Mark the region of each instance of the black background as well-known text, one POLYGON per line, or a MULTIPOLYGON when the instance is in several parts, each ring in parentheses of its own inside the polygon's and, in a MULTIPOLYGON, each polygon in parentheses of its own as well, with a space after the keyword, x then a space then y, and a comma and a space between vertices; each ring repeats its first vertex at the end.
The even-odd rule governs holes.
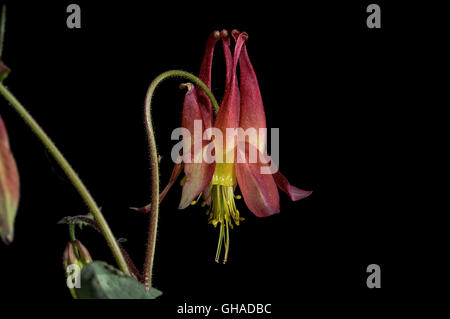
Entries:
MULTIPOLYGON (((5 83, 49 134, 79 174, 101 207, 115 235, 129 240, 124 245, 138 266, 142 266, 149 217, 132 212, 127 207, 145 205, 150 199, 150 175, 143 121, 143 104, 147 87, 155 76, 169 69, 182 69, 196 74, 200 67, 206 39, 211 31, 236 28, 249 33, 248 52, 257 74, 266 110, 267 127, 280 127, 281 170, 295 186, 315 191, 309 198, 293 203, 281 192, 281 214, 263 219, 253 216, 240 200, 238 206, 246 221, 232 232, 229 263, 225 265, 214 263, 218 232, 207 221, 204 209, 197 206, 179 212, 180 187, 176 184, 162 203, 154 270, 154 284, 165 294, 150 306, 143 302, 138 303, 151 316, 153 309, 167 316, 175 314, 179 304, 272 303, 273 317, 278 319, 283 314, 298 314, 310 306, 315 312, 363 307, 370 312, 398 301, 400 296, 421 294, 420 285, 432 281, 423 264, 432 264, 435 257, 422 234, 428 223, 413 210, 419 208, 416 200, 423 193, 413 161, 421 123, 417 123, 415 105, 420 103, 420 91, 416 90, 418 74, 427 58, 430 25, 413 14, 410 7, 377 1, 382 7, 382 28, 369 30, 366 25, 366 8, 369 2, 300 4, 295 6, 279 2, 262 4, 171 2, 164 3, 81 1, 82 29, 66 28, 67 0, 54 3, 9 3, 3 60, 12 70, 5 83), (366 267, 373 263, 380 264, 382 272, 382 288, 370 290, 366 285, 366 267)), ((33 134, 3 99, 0 106, 21 177, 21 201, 16 223, 16 239, 10 247, 0 245, 1 304, 10 300, 70 300, 61 263, 62 252, 69 238, 66 226, 55 224, 61 217, 88 212, 76 192, 33 134)), ((162 185, 166 183, 170 174, 171 131, 180 125, 184 92, 178 89, 179 80, 169 80, 158 89, 153 113, 159 151, 163 158, 161 165, 162 185)), ((114 263, 103 239, 91 229, 86 228, 77 234, 95 258, 114 263)), ((213 93, 221 100, 225 76, 221 44, 216 49, 213 67, 213 93)))

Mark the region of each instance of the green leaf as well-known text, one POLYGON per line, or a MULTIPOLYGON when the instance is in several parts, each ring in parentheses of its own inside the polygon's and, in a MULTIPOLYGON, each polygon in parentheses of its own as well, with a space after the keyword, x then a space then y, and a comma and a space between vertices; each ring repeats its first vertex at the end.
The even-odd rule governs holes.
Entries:
POLYGON ((162 295, 162 292, 153 287, 149 292, 147 292, 144 285, 133 278, 126 275, 117 269, 102 261, 95 261, 84 266, 81 272, 81 287, 75 290, 78 298, 83 299, 154 299, 162 295))

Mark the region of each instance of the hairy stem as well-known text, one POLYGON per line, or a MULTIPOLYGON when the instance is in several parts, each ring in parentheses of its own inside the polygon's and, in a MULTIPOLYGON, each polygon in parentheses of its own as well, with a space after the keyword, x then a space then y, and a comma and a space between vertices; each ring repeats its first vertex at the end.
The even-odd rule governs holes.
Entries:
POLYGON ((63 155, 40 126, 22 105, 2 83, 0 83, 0 94, 9 102, 44 145, 60 166, 87 206, 92 213, 119 267, 125 274, 130 275, 130 274, 127 264, 114 236, 98 206, 84 184, 63 155))
POLYGON ((147 290, 150 290, 152 286, 152 275, 154 259, 157 230, 159 209, 159 174, 158 157, 154 132, 151 116, 151 104, 155 89, 163 80, 174 77, 178 77, 186 79, 199 86, 205 93, 211 101, 214 110, 217 114, 219 107, 217 101, 207 86, 197 77, 190 73, 179 70, 172 70, 163 73, 156 77, 152 82, 149 87, 146 95, 144 115, 145 117, 145 124, 148 141, 150 157, 150 163, 152 183, 151 193, 152 197, 151 203, 149 232, 148 237, 146 255, 143 274, 142 276, 147 290))

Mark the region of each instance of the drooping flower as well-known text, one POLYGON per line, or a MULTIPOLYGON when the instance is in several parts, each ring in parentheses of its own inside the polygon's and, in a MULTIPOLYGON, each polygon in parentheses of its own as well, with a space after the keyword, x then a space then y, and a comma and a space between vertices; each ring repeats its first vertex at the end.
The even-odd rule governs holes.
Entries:
POLYGON ((0 236, 5 244, 8 244, 12 242, 14 237, 14 222, 17 211, 19 200, 19 177, 17 167, 9 145, 9 140, 6 127, 0 115, 0 236))
MULTIPOLYGON (((235 189, 238 184, 248 209, 259 217, 270 216, 280 211, 278 188, 287 193, 293 201, 308 197, 312 192, 302 190, 290 184, 286 178, 276 170, 272 172, 269 167, 273 164, 266 152, 266 134, 259 134, 256 139, 248 140, 237 135, 225 139, 225 143, 213 133, 214 138, 204 139, 199 143, 189 138, 183 145, 183 156, 189 155, 190 162, 184 162, 185 179, 179 208, 183 209, 196 202, 202 194, 208 207, 209 223, 220 227, 219 238, 215 261, 220 261, 222 246, 224 250, 223 263, 227 261, 229 249, 229 229, 243 220, 235 204, 235 198, 241 198, 235 195, 235 189), (214 161, 205 161, 204 154, 212 144, 214 161), (250 159, 252 153, 256 153, 260 160, 254 161, 250 159), (262 173, 265 167, 267 173, 262 173)), ((188 89, 184 101, 182 126, 194 135, 194 121, 203 123, 202 134, 210 127, 221 132, 239 129, 245 130, 252 128, 258 131, 266 128, 266 120, 257 78, 247 52, 246 43, 247 33, 234 30, 232 34, 235 40, 234 54, 231 54, 229 33, 225 30, 220 33, 222 40, 226 65, 226 86, 224 96, 218 113, 214 121, 211 107, 201 89, 189 84, 185 85, 188 89), (238 62, 240 69, 239 84, 236 72, 238 62)), ((219 34, 216 30, 208 39, 207 47, 199 77, 210 87, 212 58, 213 52, 219 34)))

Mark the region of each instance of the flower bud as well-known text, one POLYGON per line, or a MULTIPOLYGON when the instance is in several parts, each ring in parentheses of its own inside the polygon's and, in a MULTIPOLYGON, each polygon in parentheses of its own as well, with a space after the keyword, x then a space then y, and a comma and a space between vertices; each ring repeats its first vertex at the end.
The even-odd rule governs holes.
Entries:
POLYGON ((63 254, 63 264, 67 280, 66 282, 71 294, 74 299, 78 298, 76 288, 80 288, 80 272, 83 266, 93 261, 86 247, 78 240, 73 240, 75 241, 71 241, 67 244, 63 254))
POLYGON ((8 244, 13 241, 14 233, 14 222, 17 211, 19 200, 19 176, 16 164, 10 149, 8 135, 3 121, 0 115, 0 236, 4 243, 8 244))
POLYGON ((76 247, 78 253, 78 257, 80 261, 83 265, 89 263, 90 263, 93 261, 91 256, 89 252, 85 246, 78 240, 75 240, 74 243, 74 247, 76 247))
POLYGON ((66 270, 70 264, 75 264, 82 268, 86 264, 93 262, 91 255, 87 249, 79 240, 76 240, 67 244, 63 254, 63 265, 66 270))

